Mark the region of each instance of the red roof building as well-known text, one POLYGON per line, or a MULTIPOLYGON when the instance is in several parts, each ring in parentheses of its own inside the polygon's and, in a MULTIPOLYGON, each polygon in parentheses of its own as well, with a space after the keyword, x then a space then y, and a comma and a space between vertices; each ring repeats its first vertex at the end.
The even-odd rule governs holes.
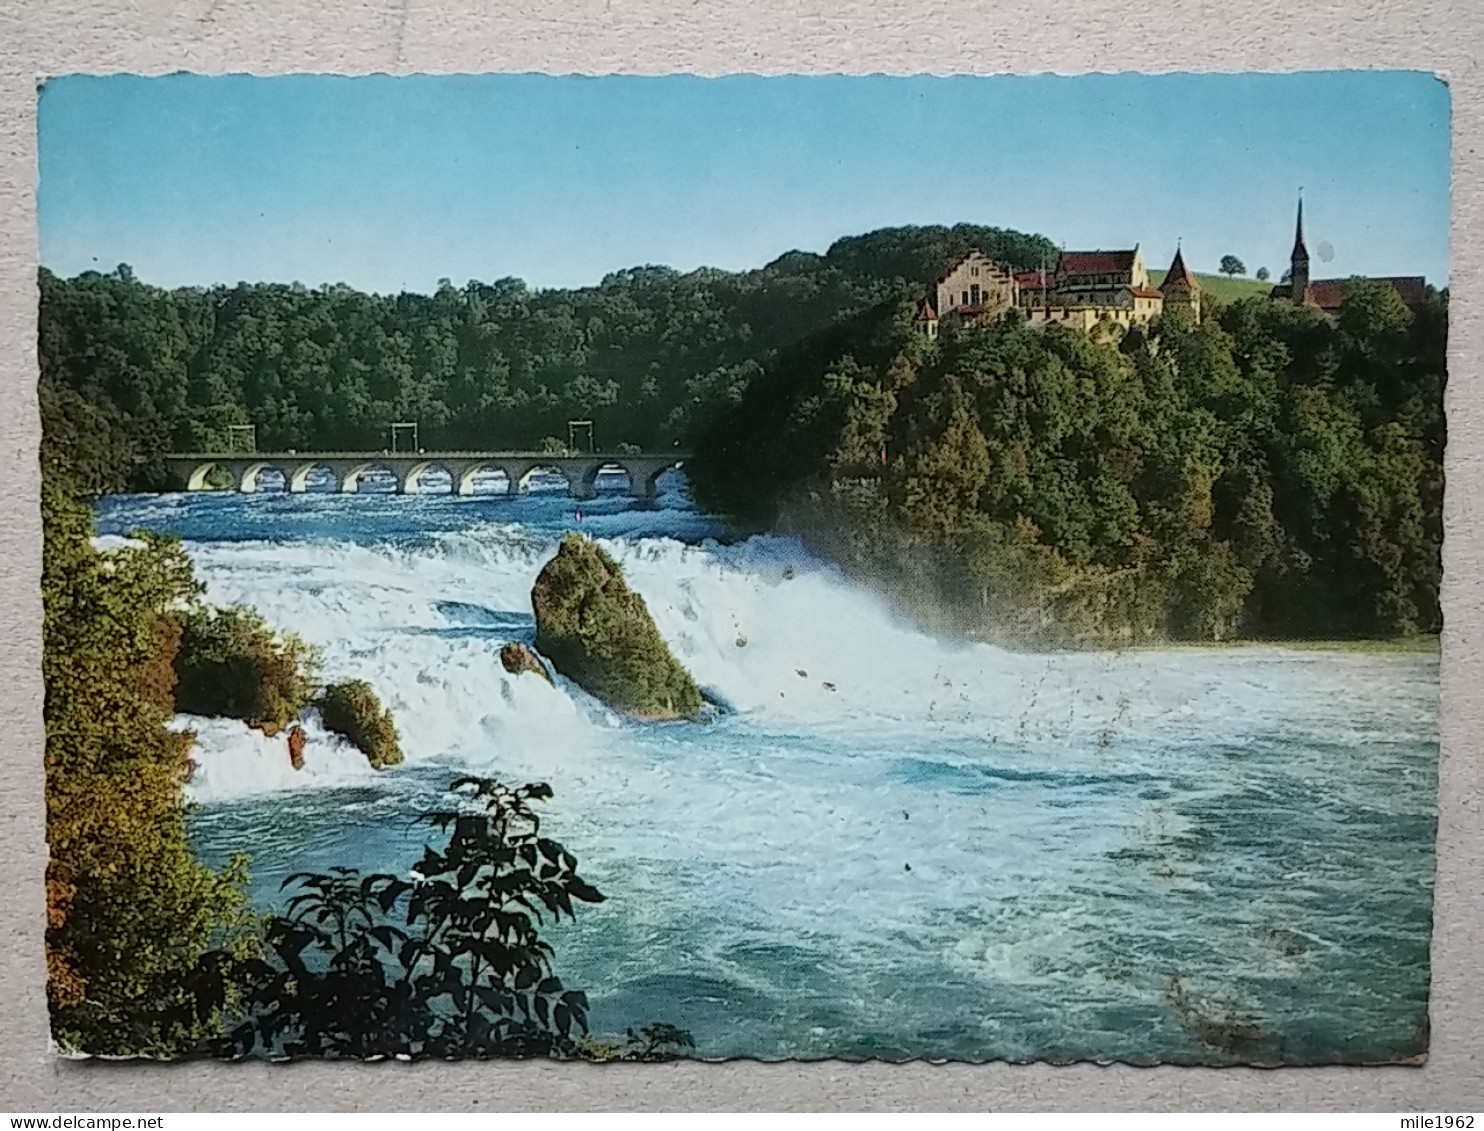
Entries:
POLYGON ((1160 286, 1165 310, 1182 310, 1196 322, 1201 320, 1203 296, 1200 285, 1186 265, 1180 248, 1177 244, 1176 254, 1160 286))
POLYGON ((1058 261, 1057 277, 1070 276, 1105 275, 1117 274, 1131 276, 1136 272, 1139 259, 1138 247, 1128 250, 1104 250, 1063 252, 1058 261))
MULTIPOLYGON (((1337 313, 1343 304, 1349 279, 1309 280, 1309 258, 1303 234, 1303 202, 1301 196, 1298 203, 1295 243, 1291 254, 1289 282, 1274 287, 1269 295, 1274 299, 1312 305, 1329 315, 1337 313)), ((1415 307, 1427 300, 1428 290, 1425 278, 1418 276, 1397 277, 1369 277, 1369 281, 1390 284, 1409 307, 1415 307)))
MULTIPOLYGON (((1312 280, 1306 289, 1304 301, 1328 314, 1336 314, 1343 304, 1346 291, 1351 279, 1312 280)), ((1366 281, 1390 284, 1409 307, 1421 305, 1427 298, 1427 287, 1425 277, 1417 276, 1399 277, 1363 277, 1366 281)), ((1292 301, 1293 287, 1289 284, 1282 284, 1272 289, 1271 298, 1292 301)))
POLYGON ((1063 251, 1051 271, 1023 271, 1016 275, 1021 307, 1033 322, 1059 322, 1087 327, 1102 324, 1125 327, 1145 323, 1160 313, 1164 299, 1162 292, 1151 287, 1141 252, 1136 248, 1125 250, 1063 251))
POLYGON ((1181 249, 1178 246, 1174 259, 1161 284, 1161 291, 1167 291, 1180 287, 1192 289, 1199 289, 1199 285, 1186 266, 1181 249))

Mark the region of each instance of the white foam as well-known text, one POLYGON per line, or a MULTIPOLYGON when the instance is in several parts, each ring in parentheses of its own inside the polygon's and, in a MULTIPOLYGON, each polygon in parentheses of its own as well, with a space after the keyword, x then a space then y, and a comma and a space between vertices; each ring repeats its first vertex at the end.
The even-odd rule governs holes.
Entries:
POLYGON ((92 547, 99 552, 106 553, 123 549, 142 549, 146 545, 143 541, 118 535, 101 535, 91 538, 92 547))
POLYGON ((310 710, 300 724, 306 736, 302 769, 295 771, 290 760, 287 730, 270 737, 238 720, 181 715, 174 720, 175 728, 192 730, 197 740, 191 756, 196 765, 186 791, 193 801, 204 802, 227 800, 313 786, 337 786, 370 781, 376 774, 358 748, 324 729, 315 713, 310 710))
MULTIPOLYGON (((760 536, 735 545, 689 545, 667 538, 601 540, 646 602, 662 634, 699 683, 760 727, 900 738, 904 750, 930 749, 934 739, 978 742, 1013 766, 1136 770, 1159 760, 1162 746, 1239 739, 1252 728, 1298 726, 1317 733, 1341 719, 1350 733, 1371 718, 1376 733, 1433 726, 1425 698, 1367 695, 1368 682, 1395 677, 1396 668, 1364 656, 1315 658, 1268 648, 1226 653, 1022 654, 984 645, 965 646, 929 637, 903 621, 883 600, 849 583, 790 539, 760 536)), ((250 603, 277 627, 290 629, 323 649, 326 679, 366 679, 395 715, 409 761, 441 757, 475 766, 497 762, 531 772, 576 771, 586 757, 626 745, 612 714, 569 685, 505 673, 497 654, 505 639, 531 639, 530 585, 557 546, 555 535, 494 523, 444 535, 418 547, 311 542, 190 544, 212 601, 250 603)), ((202 731, 200 759, 213 764, 215 738, 202 731)), ((254 789, 250 776, 233 771, 214 778, 254 789)))

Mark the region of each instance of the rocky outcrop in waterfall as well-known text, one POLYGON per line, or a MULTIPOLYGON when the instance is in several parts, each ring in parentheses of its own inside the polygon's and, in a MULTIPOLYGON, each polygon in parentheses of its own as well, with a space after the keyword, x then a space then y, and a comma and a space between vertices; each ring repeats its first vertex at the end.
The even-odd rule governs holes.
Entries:
POLYGON ((301 726, 294 724, 289 728, 287 736, 287 744, 291 765, 296 770, 302 770, 304 765, 303 751, 307 741, 305 733, 301 726))
POLYGON ((518 675, 524 672, 533 672, 550 683, 551 677, 535 652, 525 644, 517 642, 510 642, 501 647, 500 656, 502 664, 507 672, 518 675))
POLYGON ((299 715, 312 696, 320 663, 319 652, 291 633, 274 631, 255 611, 242 605, 223 608, 202 607, 188 612, 180 625, 179 648, 175 656, 175 710, 185 714, 240 719, 269 737, 280 733, 299 715))
POLYGON ((365 754, 373 768, 380 769, 404 761, 399 738, 391 713, 380 701, 369 684, 362 680, 352 679, 328 686, 314 705, 318 708, 325 728, 346 738, 365 754))
POLYGON ((677 662, 658 631, 641 596, 628 588, 618 564, 593 542, 576 534, 565 536, 555 557, 543 567, 533 586, 532 599, 537 629, 536 648, 564 675, 617 710, 641 719, 660 720, 695 717, 702 708, 702 695, 689 673, 677 662))

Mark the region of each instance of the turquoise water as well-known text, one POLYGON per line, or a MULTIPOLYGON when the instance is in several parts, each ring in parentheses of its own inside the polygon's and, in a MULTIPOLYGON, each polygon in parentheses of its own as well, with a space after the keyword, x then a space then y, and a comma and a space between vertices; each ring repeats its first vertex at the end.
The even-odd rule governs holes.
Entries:
POLYGON ((254 901, 272 907, 287 873, 341 864, 402 873, 420 853, 425 833, 413 821, 461 771, 553 785, 545 828, 578 856, 584 874, 609 897, 549 934, 563 979, 588 991, 597 1033, 663 1020, 692 1031, 700 1056, 1308 1062, 1392 1059, 1425 1049, 1437 754, 1437 657, 1248 648, 1035 656, 929 638, 790 540, 764 537, 726 546, 672 480, 654 508, 630 503, 617 483, 581 508, 556 488, 519 496, 217 494, 119 497, 101 504, 100 534, 145 527, 181 533, 213 600, 247 602, 324 649, 329 678, 365 677, 396 713, 409 762, 379 774, 311 721, 304 772, 291 770, 284 745, 229 721, 199 720, 193 839, 209 862, 243 849, 253 855, 254 901), (532 637, 529 586, 566 528, 594 534, 619 559, 679 658, 733 712, 712 723, 632 724, 571 686, 506 675, 497 658, 501 642, 532 637))

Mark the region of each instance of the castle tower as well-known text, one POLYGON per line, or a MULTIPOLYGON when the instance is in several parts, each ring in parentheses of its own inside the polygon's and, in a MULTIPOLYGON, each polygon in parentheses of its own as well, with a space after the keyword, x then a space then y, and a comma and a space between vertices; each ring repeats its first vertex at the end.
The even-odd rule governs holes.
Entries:
POLYGON ((1165 312, 1184 311, 1194 322, 1199 323, 1201 315, 1202 291, 1197 279, 1188 271, 1179 245, 1169 269, 1159 288, 1163 296, 1163 308, 1165 312))
POLYGON ((1291 254, 1290 269, 1290 284, 1289 297, 1295 304, 1304 304, 1308 302, 1309 277, 1309 257, 1303 235, 1303 202, 1301 193, 1299 194, 1295 243, 1291 254))
POLYGON ((917 314, 914 320, 919 333, 929 340, 934 340, 938 337, 939 322, 937 313, 934 309, 931 300, 925 298, 919 306, 917 314))

